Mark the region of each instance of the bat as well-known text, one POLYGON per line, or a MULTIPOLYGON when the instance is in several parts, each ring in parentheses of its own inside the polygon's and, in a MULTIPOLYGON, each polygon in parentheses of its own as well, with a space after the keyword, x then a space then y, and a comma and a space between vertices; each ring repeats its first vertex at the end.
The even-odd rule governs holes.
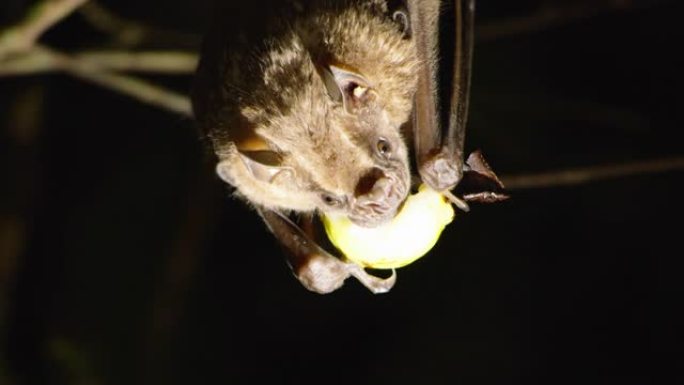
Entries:
POLYGON ((221 179, 235 188, 235 194, 252 205, 287 252, 293 273, 307 289, 320 293, 335 291, 352 275, 375 294, 389 291, 395 283, 396 273, 387 278, 376 277, 357 265, 334 256, 316 241, 315 213, 342 214, 358 225, 370 227, 392 220, 418 179, 448 196, 461 209, 468 210, 467 201, 494 202, 506 198, 503 186, 478 152, 470 155, 465 163, 463 150, 472 57, 474 0, 454 0, 454 64, 448 125, 442 128, 438 106, 438 33, 441 12, 446 8, 441 0, 329 0, 323 1, 257 0, 223 5, 205 38, 192 92, 193 109, 199 128, 217 156, 216 172, 221 179), (416 171, 411 171, 413 157, 416 171))

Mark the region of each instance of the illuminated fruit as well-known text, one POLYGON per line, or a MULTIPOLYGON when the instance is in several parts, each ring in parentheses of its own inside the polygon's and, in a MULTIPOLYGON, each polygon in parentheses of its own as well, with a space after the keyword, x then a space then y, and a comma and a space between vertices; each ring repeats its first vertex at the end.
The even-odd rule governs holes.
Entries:
POLYGON ((383 269, 398 268, 411 263, 423 256, 435 245, 442 231, 454 219, 454 211, 450 203, 439 193, 422 184, 417 193, 409 196, 398 214, 389 222, 377 227, 369 228, 356 225, 345 216, 322 216, 323 222, 328 236, 331 241, 348 259, 365 267, 383 269))

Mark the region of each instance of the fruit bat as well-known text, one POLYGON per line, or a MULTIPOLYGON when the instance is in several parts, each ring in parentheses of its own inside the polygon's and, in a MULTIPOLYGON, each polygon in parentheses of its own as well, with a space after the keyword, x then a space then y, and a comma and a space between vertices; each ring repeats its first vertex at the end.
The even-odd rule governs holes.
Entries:
POLYGON ((217 156, 216 172, 221 179, 235 188, 235 194, 253 206, 286 251, 294 274, 307 289, 321 294, 336 290, 351 275, 375 293, 387 292, 394 284, 397 274, 382 279, 366 272, 361 266, 332 255, 317 242, 314 223, 317 213, 343 215, 359 226, 373 227, 393 219, 412 188, 420 181, 451 198, 463 211, 468 209, 467 201, 494 201, 505 199, 503 187, 479 153, 472 154, 465 163, 463 150, 473 42, 474 0, 327 0, 313 1, 277 0, 253 0, 246 2, 223 2, 216 12, 215 21, 206 34, 192 92, 193 111, 201 132, 217 156), (442 71, 439 60, 440 20, 449 12, 453 27, 445 32, 453 47, 453 68, 447 124, 441 124, 438 80, 442 71))

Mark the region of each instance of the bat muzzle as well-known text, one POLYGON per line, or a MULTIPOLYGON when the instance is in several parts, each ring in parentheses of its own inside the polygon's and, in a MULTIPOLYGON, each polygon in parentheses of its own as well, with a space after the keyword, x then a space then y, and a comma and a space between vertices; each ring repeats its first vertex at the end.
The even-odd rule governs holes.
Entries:
POLYGON ((359 181, 349 216, 349 219, 357 225, 365 227, 375 227, 392 219, 396 215, 401 204, 407 198, 408 188, 408 183, 402 178, 394 173, 387 173, 377 168, 376 167, 359 181))

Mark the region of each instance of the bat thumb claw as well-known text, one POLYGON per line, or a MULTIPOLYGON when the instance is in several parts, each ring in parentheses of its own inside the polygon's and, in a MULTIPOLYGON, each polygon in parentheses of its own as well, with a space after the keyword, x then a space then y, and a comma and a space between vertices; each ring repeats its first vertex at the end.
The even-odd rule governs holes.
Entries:
POLYGON ((449 200, 449 201, 455 205, 460 209, 465 212, 469 212, 470 210, 468 203, 464 200, 454 195, 454 194, 447 190, 446 190, 441 193, 449 200))

